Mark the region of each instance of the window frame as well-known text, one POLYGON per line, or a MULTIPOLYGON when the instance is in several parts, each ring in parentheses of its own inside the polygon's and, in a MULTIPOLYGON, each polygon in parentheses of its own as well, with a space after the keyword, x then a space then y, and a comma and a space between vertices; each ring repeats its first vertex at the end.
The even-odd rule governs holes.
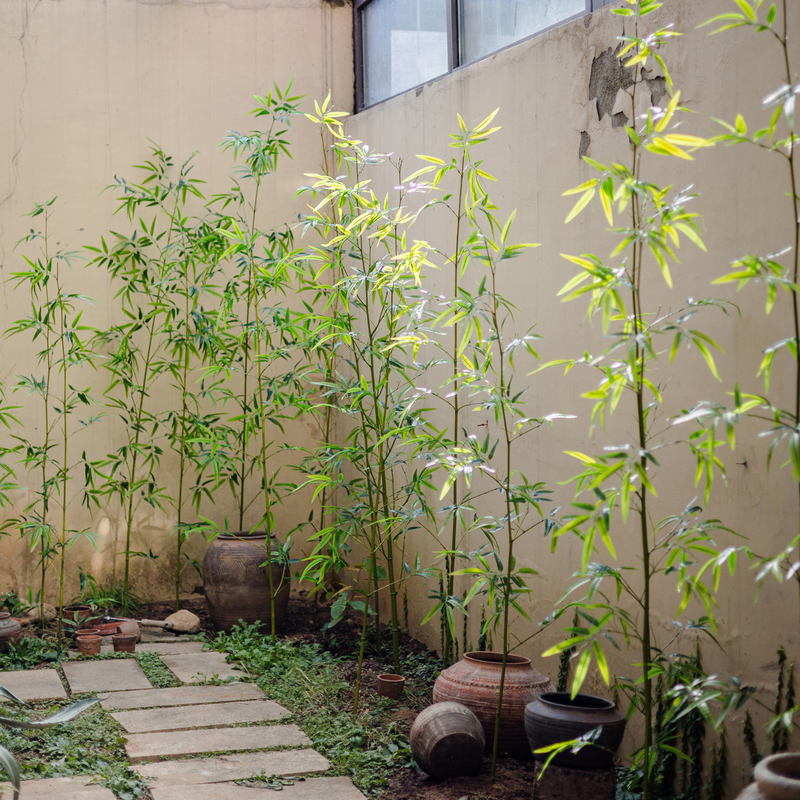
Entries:
MULTIPOLYGON (((448 71, 433 80, 475 63, 479 61, 534 38, 552 29, 589 14, 617 0, 585 0, 585 11, 574 15, 485 55, 475 61, 464 64, 460 64, 459 7, 459 0, 446 0, 447 6, 448 64, 448 71)), ((353 25, 355 80, 355 109, 356 113, 378 105, 399 95, 393 95, 370 105, 364 105, 364 67, 362 13, 364 9, 372 3, 381 0, 353 0, 353 25)), ((417 87, 410 87, 401 94, 417 87)))

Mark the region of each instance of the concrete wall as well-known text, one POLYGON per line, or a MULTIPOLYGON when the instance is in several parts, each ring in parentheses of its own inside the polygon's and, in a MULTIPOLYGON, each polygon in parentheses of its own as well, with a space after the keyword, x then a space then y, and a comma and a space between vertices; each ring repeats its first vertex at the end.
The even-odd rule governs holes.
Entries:
MULTIPOLYGON (((0 6, 3 124, 0 128, 0 262, 3 278, 0 329, 29 312, 27 296, 15 292, 6 279, 24 266, 22 254, 37 255, 36 245, 13 246, 36 223, 23 216, 37 203, 58 196, 51 225, 53 248, 80 251, 84 245, 97 245, 108 230, 130 230, 122 216, 112 217, 117 201, 114 192, 102 192, 116 175, 135 180, 138 172, 131 167, 150 157, 150 138, 179 163, 198 150, 193 176, 205 180, 207 193, 227 191, 233 160, 217 148, 229 130, 245 131, 259 126, 248 113, 256 105, 252 95, 268 93, 274 82, 283 88, 294 77, 296 93, 308 95, 307 104, 330 93, 338 107, 350 109, 353 94, 351 10, 341 3, 324 0, 241 0, 237 2, 167 0, 10 0, 0 6)), ((99 553, 85 542, 70 550, 67 568, 70 594, 75 590, 77 566, 103 580, 118 580, 123 560, 114 555, 124 548, 124 528, 119 510, 113 504, 90 516, 74 502, 69 515, 69 528, 87 528, 98 534, 99 553)), ((318 133, 307 123, 293 131, 293 161, 285 160, 262 196, 262 227, 292 221, 305 206, 292 198, 306 171, 313 171, 320 158, 318 133)), ((145 551, 152 547, 168 572, 174 562, 174 540, 165 535, 175 524, 174 513, 151 510, 145 504, 136 518, 133 547, 145 551)), ((118 319, 119 310, 110 295, 107 276, 78 262, 67 284, 94 299, 86 320, 103 329, 118 319)), ((14 588, 24 594, 35 579, 36 555, 14 536, 0 538, 0 591, 14 588)), ((108 418, 73 438, 73 453, 86 449, 90 458, 99 459, 120 446, 119 427, 108 418)), ((18 338, 0 348, 0 376, 8 390, 16 374, 35 374, 35 348, 18 338)), ((135 592, 148 599, 169 596, 167 576, 140 558, 132 563, 135 592)), ((286 527, 284 518, 307 517, 307 503, 298 498, 279 513, 278 526, 286 527)), ((41 432, 41 419, 28 407, 18 413, 32 440, 41 432)), ((81 377, 99 398, 109 382, 102 371, 81 377)), ((312 425, 301 423, 294 432, 295 442, 308 443, 317 434, 312 425)), ((162 410, 168 398, 165 381, 152 397, 154 410, 162 410)), ((219 506, 204 513, 233 516, 233 505, 221 494, 219 506)), ((187 552, 202 560, 203 540, 191 542, 187 552)), ((187 593, 199 580, 190 569, 182 586, 187 593)), ((168 456, 163 464, 167 484, 175 466, 168 456)), ((24 406, 31 401, 17 392, 8 402, 24 406)), ((30 491, 17 495, 19 509, 31 500, 30 491)), ((29 485, 25 474, 19 474, 19 484, 29 485)))
MULTIPOLYGON (((499 106, 494 124, 503 126, 478 153, 498 181, 489 187, 502 219, 517 208, 513 241, 541 242, 543 246, 505 265, 500 288, 517 306, 517 333, 536 322, 544 361, 599 352, 605 345, 598 321, 594 326, 585 318, 586 302, 560 303, 555 294, 576 271, 558 255, 592 252, 606 258, 616 243, 598 206, 567 225, 563 223, 575 199, 560 194, 597 174, 578 158, 582 151, 602 162, 631 159, 625 130, 614 127, 614 114, 631 111, 625 93, 602 91, 604 115, 599 119, 591 70, 598 59, 608 60, 626 26, 608 7, 358 114, 350 123, 349 132, 378 150, 405 157, 407 174, 417 168, 415 153, 450 159, 447 134, 458 130, 456 113, 475 124, 499 106)), ((708 311, 696 316, 696 326, 716 339, 726 353, 717 357, 722 381, 712 379, 697 352, 683 352, 670 367, 665 358, 658 375, 667 382, 666 410, 676 413, 702 399, 725 402, 735 383, 757 393, 764 390, 757 373, 764 348, 792 331, 790 305, 784 297, 768 319, 764 315, 764 290, 750 288, 737 295, 733 289, 710 285, 741 254, 775 252, 791 245, 793 234, 788 175, 782 159, 752 149, 719 147, 699 152, 691 163, 647 155, 644 172, 663 184, 692 185, 699 194, 693 209, 702 215, 708 253, 684 246, 672 291, 652 272, 643 293, 644 306, 666 312, 689 297, 723 297, 740 304, 741 312, 708 311)), ((645 20, 648 30, 672 22, 685 36, 662 50, 685 105, 697 113, 685 119, 683 131, 707 136, 719 130, 712 117, 733 120, 740 111, 754 128, 766 124, 760 100, 783 81, 781 52, 750 32, 734 31, 713 37, 695 27, 717 13, 736 9, 727 1, 666 0, 661 11, 645 20)), ((702 644, 703 663, 708 671, 734 675, 764 690, 760 698, 771 704, 776 671, 776 647, 784 644, 791 660, 800 661, 797 584, 779 588, 768 581, 757 602, 754 574, 745 561, 734 578, 724 577, 718 598, 720 651, 708 639, 702 644)), ((588 439, 590 402, 579 397, 598 383, 598 375, 576 368, 565 379, 557 369, 526 378, 524 369, 516 380, 529 386, 530 415, 561 412, 579 417, 527 436, 519 445, 517 465, 531 481, 546 480, 564 514, 573 498, 573 487, 559 484, 581 470, 563 451, 599 452, 603 445, 634 440, 631 399, 623 402, 605 430, 588 439)), ((767 444, 757 437, 760 425, 743 424, 736 453, 721 451, 729 482, 717 481, 707 512, 744 536, 758 553, 776 553, 797 532, 797 493, 789 470, 766 466, 767 444)), ((580 542, 567 534, 551 556, 550 542, 534 531, 517 545, 521 562, 538 570, 528 611, 535 621, 544 619, 565 591, 571 574, 580 568, 580 542)), ((655 521, 682 509, 702 492, 693 486, 694 462, 686 451, 666 450, 656 478, 659 494, 652 515, 655 521)), ((671 637, 679 600, 672 579, 661 580, 656 593, 656 640, 663 646, 671 637)), ((446 213, 425 214, 412 235, 452 253, 454 232, 446 213)), ((430 606, 424 586, 409 590, 412 634, 438 645, 438 624, 418 625, 430 606)), ((550 628, 517 650, 554 678, 558 659, 543 660, 540 654, 564 635, 550 628)), ((729 725, 731 792, 745 780, 747 768, 742 748, 741 719, 729 725)), ((619 564, 639 565, 637 534, 632 527, 615 530, 619 564)), ((784 360, 774 374, 770 395, 785 405, 791 402, 789 363, 784 360)), ((481 436, 498 433, 489 413, 467 416, 466 429, 481 436)), ((422 533, 410 548, 429 562, 442 546, 422 533)), ((637 660, 623 645, 612 670, 629 677, 637 660)), ((450 278, 434 272, 426 288, 450 295, 450 278)), ((397 181, 392 171, 373 176, 378 197, 397 181)), ((521 642, 538 629, 516 618, 512 634, 521 642)), ((800 9, 790 3, 790 30, 800 30, 800 9)), ((468 639, 477 643, 478 610, 470 618, 468 639)), ((689 652, 693 639, 682 636, 670 651, 689 652)), ((717 543, 740 544, 736 538, 722 533, 717 543)), ((752 711, 759 725, 768 715, 759 708, 752 711)), ((684 617, 699 618, 703 610, 691 607, 684 617)), ((441 412, 435 421, 447 427, 450 418, 441 412)), ((605 691, 595 676, 588 688, 605 691)), ((611 561, 601 545, 596 559, 611 561)))

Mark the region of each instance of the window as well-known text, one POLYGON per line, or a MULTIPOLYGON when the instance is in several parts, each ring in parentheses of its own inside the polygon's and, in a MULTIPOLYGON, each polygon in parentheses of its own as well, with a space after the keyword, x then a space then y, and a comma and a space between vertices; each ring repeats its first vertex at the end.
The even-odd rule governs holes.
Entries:
POLYGON ((356 73, 356 105, 359 110, 400 93, 565 21, 609 4, 615 0, 354 0, 356 73))

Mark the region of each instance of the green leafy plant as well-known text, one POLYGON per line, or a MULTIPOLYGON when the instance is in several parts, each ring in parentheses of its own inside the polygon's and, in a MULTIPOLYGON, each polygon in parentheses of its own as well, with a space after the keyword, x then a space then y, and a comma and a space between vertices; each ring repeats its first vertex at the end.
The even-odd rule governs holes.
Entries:
MULTIPOLYGON (((79 701, 43 720, 37 721, 26 721, 0 716, 0 725, 2 726, 27 730, 40 730, 64 723, 69 721, 88 708, 99 702, 99 698, 93 698, 79 701)), ((21 778, 19 768, 13 755, 5 748, 0 745, 0 769, 10 778, 14 792, 14 800, 19 800, 21 778)), ((0 697, 20 705, 27 705, 22 701, 0 685, 0 697)))
MULTIPOLYGON (((35 258, 23 256, 28 268, 11 274, 16 288, 27 287, 32 310, 29 316, 18 320, 6 331, 6 336, 26 335, 40 345, 36 360, 44 372, 40 375, 19 375, 15 390, 25 390, 29 397, 34 397, 43 421, 41 439, 14 434, 24 467, 40 477, 31 503, 23 509, 19 523, 22 533, 28 536, 31 550, 39 550, 40 585, 37 597, 42 621, 48 567, 54 558, 59 562, 58 583, 59 608, 63 608, 66 577, 66 551, 82 538, 95 542, 93 531, 68 528, 68 510, 77 497, 89 510, 99 505, 98 494, 94 487, 94 471, 84 452, 76 458, 71 447, 74 435, 97 420, 98 415, 91 415, 75 424, 74 416, 79 409, 87 410, 92 404, 91 389, 72 384, 83 367, 94 366, 97 356, 88 340, 95 334, 92 328, 82 323, 83 306, 89 299, 68 290, 67 278, 75 253, 60 250, 52 254, 49 227, 54 199, 36 205, 30 216, 42 222, 43 231, 32 230, 19 243, 41 243, 40 255, 35 258), (83 488, 75 493, 69 484, 81 472, 83 476, 83 488)), ((59 615, 58 636, 60 645, 62 630, 59 615)))

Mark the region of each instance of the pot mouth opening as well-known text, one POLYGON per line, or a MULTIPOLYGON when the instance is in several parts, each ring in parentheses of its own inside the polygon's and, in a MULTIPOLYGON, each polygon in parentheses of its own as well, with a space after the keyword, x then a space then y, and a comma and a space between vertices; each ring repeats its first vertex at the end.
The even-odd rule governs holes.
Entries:
POLYGON ((387 682, 400 682, 405 681, 405 677, 403 676, 392 674, 380 674, 377 679, 387 682))
POLYGON ((765 772, 793 782, 800 785, 800 754, 794 753, 785 753, 769 757, 756 766, 761 768, 758 772, 765 772))
POLYGON ((537 699, 541 702, 555 706, 586 710, 605 710, 614 708, 614 704, 610 701, 606 699, 586 694, 577 694, 574 699, 569 692, 550 692, 541 694, 537 699))
MULTIPOLYGON (((481 663, 502 664, 503 658, 503 654, 499 652, 487 651, 473 651, 464 654, 464 659, 470 661, 481 663)), ((529 658, 512 654, 507 655, 507 666, 525 666, 531 663, 529 658)))
POLYGON ((11 614, 8 612, 0 612, 0 620, 5 620, 10 618, 11 614))
MULTIPOLYGON (((215 538, 230 540, 234 539, 264 539, 268 536, 265 531, 235 531, 231 532, 221 533, 215 538)), ((276 538, 275 534, 271 534, 270 538, 274 540, 276 538)))

